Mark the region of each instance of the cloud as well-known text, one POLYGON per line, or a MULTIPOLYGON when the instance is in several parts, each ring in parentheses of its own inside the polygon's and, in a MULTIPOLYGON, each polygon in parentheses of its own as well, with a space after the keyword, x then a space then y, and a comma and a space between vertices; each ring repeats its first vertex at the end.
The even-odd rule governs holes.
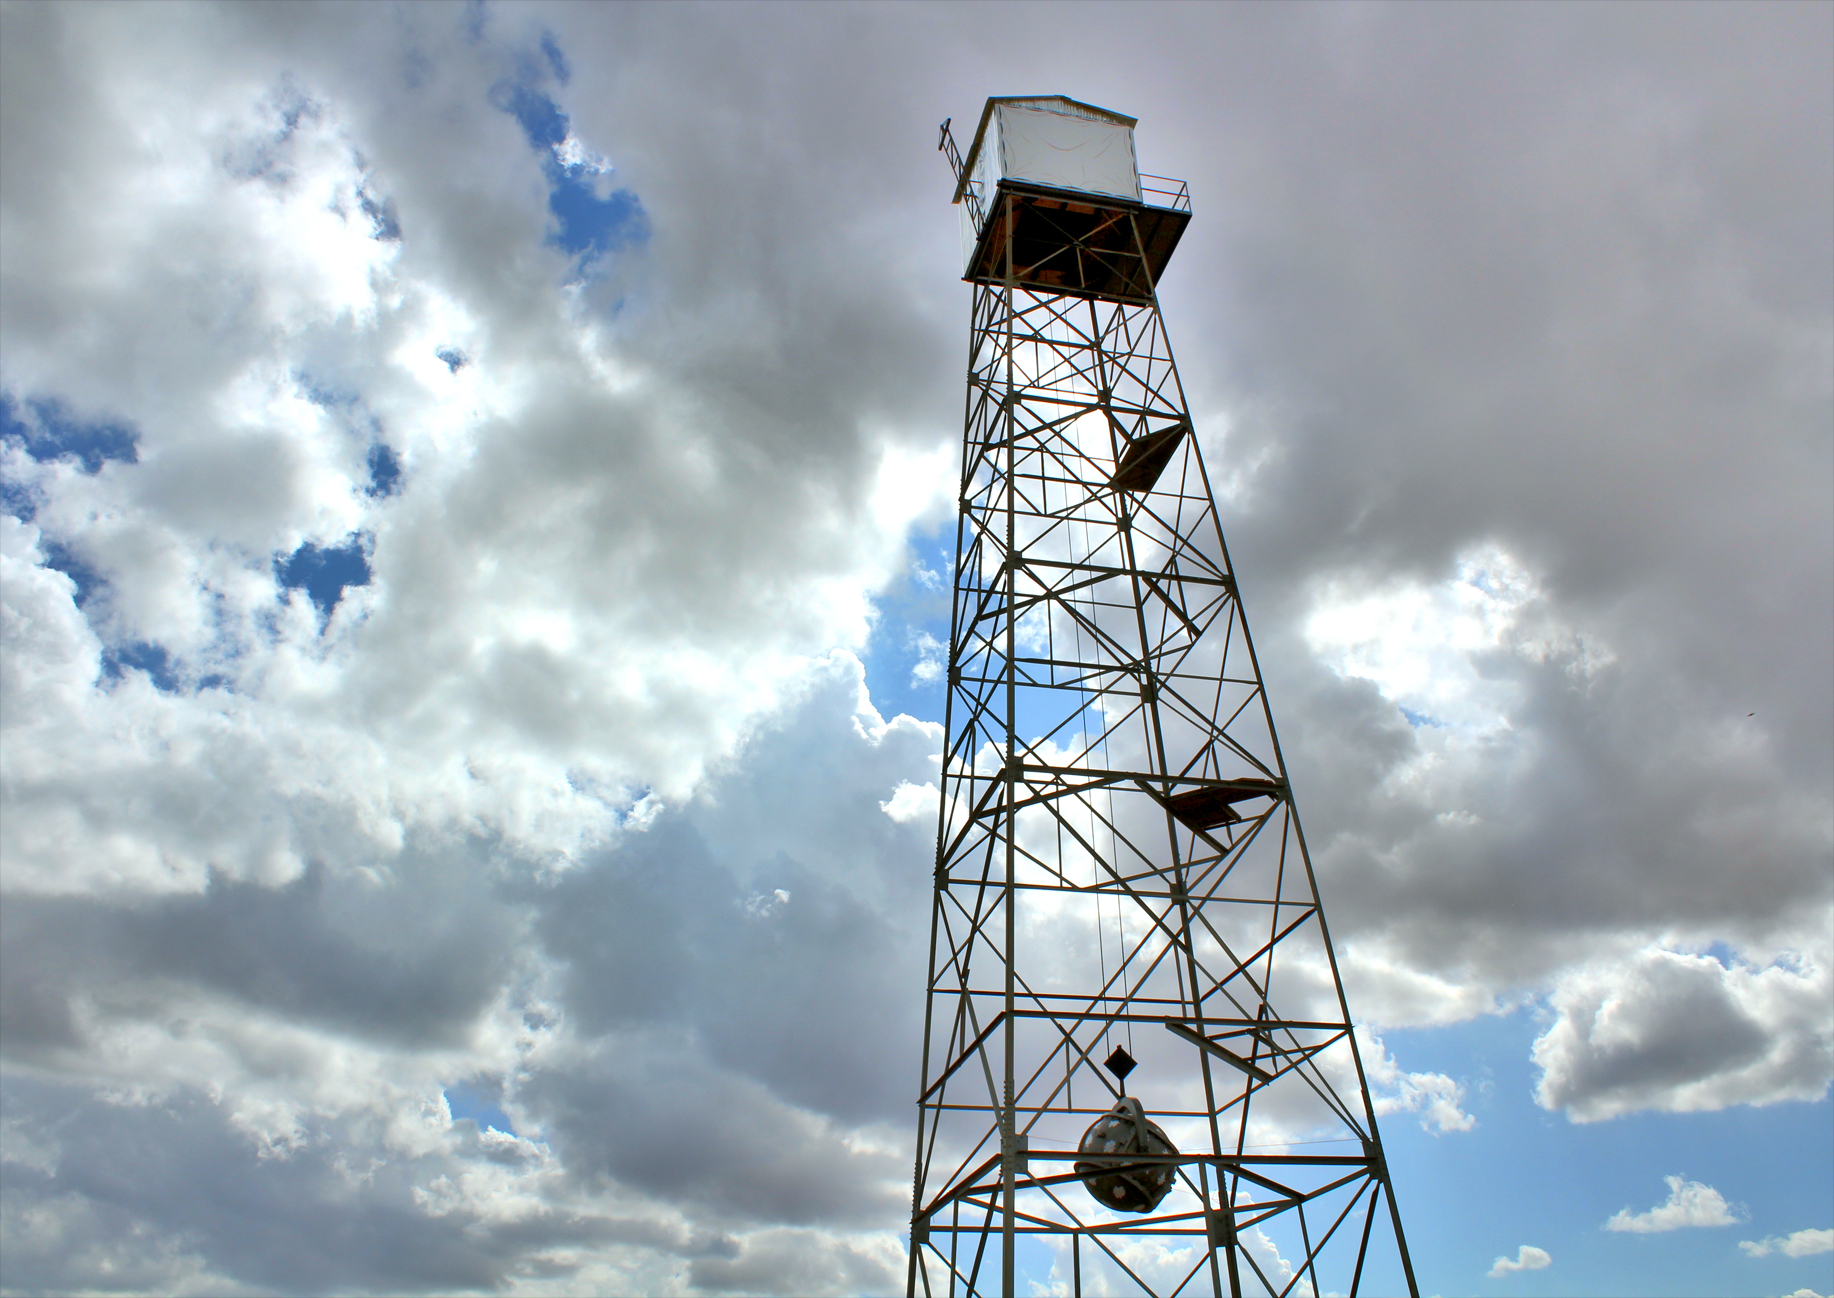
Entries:
MULTIPOLYGON (((1458 556, 1440 581, 1409 579, 1373 593, 1361 579, 1322 583, 1308 608, 1306 645, 1334 678, 1308 677, 1284 729, 1301 735, 1288 745, 1309 752, 1314 714, 1330 721, 1332 744, 1295 774, 1295 787, 1320 789, 1326 825, 1313 833, 1334 901, 1372 921, 1351 941, 1410 971, 1413 1022, 1466 1012, 1575 960, 1568 934, 1581 915, 1600 932, 1635 933, 1654 941, 1663 930, 1724 934, 1727 917, 1752 904, 1703 852, 1709 842, 1753 877, 1773 878, 1784 888, 1807 886, 1799 864, 1825 848, 1827 813, 1811 799, 1790 799, 1756 836, 1743 808, 1722 794, 1754 773, 1751 755, 1714 728, 1676 730, 1660 743, 1699 781, 1700 795, 1663 827, 1613 820, 1618 808, 1649 807, 1672 796, 1655 785, 1682 777, 1675 763, 1623 782, 1642 760, 1613 752, 1611 734, 1580 734, 1590 716, 1639 714, 1653 726, 1669 726, 1679 715, 1625 676, 1613 641, 1564 615, 1542 576, 1495 547, 1477 547, 1458 556), (1611 791, 1582 829, 1560 811, 1574 798, 1575 762, 1611 791), (1434 998, 1418 1001, 1429 976, 1442 985, 1434 998)), ((1814 952, 1816 935, 1811 925, 1781 912, 1748 927, 1752 945, 1814 952)), ((1821 912, 1826 900, 1801 893, 1802 914, 1821 912)), ((1267 653, 1270 663, 1291 663, 1295 656, 1267 653)))
POLYGON ((1650 946, 1622 957, 1592 962, 1562 976, 1549 1000, 1556 1016, 1535 1043, 1532 1054, 1541 1071, 1535 1098, 1546 1109, 1563 1109, 1576 1122, 1596 1121, 1643 1109, 1685 1112, 1793 1099, 1814 1100, 1825 1094, 1834 1070, 1834 1029, 1828 1022, 1829 975, 1826 964, 1801 960, 1758 967, 1650 946))
POLYGON ((687 1261, 707 1260, 706 1283, 738 1285, 792 1248, 804 1252, 808 1287, 872 1288, 898 1247, 885 1231, 909 1194, 902 1120, 920 1020, 921 949, 884 920, 927 888, 927 839, 878 811, 879 790, 929 768, 930 727, 864 713, 858 660, 837 659, 796 711, 715 786, 721 800, 658 815, 647 830, 553 878, 504 871, 489 842, 408 842, 383 872, 311 867, 284 887, 212 877, 201 894, 8 896, 2 998, 9 1067, 29 1066, 62 1082, 9 1081, 4 1149, 10 1273, 47 1290, 120 1278, 160 1291, 491 1288, 518 1278, 597 1291, 653 1292, 687 1261), (453 1119, 443 1091, 463 1087, 499 1106, 516 1137, 453 1119), (783 788, 815 776, 829 792, 769 821, 756 808, 781 805, 783 788), (343 1246, 307 1266, 294 1255, 299 1220, 343 1246), (167 1141, 184 1145, 184 1158, 156 1159, 167 1141), (244 1228, 242 1210, 264 1213, 261 1229, 244 1228), (160 1168, 187 1182, 171 1192, 160 1168))
POLYGON ((920 786, 905 781, 895 789, 891 798, 879 804, 882 811, 895 822, 909 824, 935 815, 940 794, 935 783, 926 783, 920 786))
POLYGON ((519 964, 514 952, 522 925, 514 914, 494 904, 481 862, 451 852, 407 853, 395 862, 391 883, 314 864, 279 887, 211 876, 200 893, 157 894, 129 905, 88 896, 11 896, 0 926, 23 974, 0 985, 0 1013, 14 1058, 32 1058, 91 1043, 114 1019, 109 1002, 136 987, 187 988, 186 995, 222 1001, 296 1024, 400 1044, 461 1045, 519 964))
POLYGON ((920 632, 913 640, 913 646, 919 655, 912 669, 911 680, 913 685, 936 683, 942 679, 946 665, 947 646, 926 632, 920 632))
POLYGON ((1454 578, 1431 585, 1409 582, 1378 592, 1331 582, 1323 587, 1305 625, 1305 636, 1314 653, 1345 677, 1368 680, 1399 707, 1411 726, 1454 730, 1471 735, 1489 735, 1506 726, 1520 684, 1509 676, 1483 671, 1486 660, 1501 652, 1542 659, 1556 655, 1571 660, 1571 670, 1582 679, 1594 677, 1615 660, 1608 648, 1582 641, 1570 628, 1547 624, 1544 592, 1535 575, 1499 546, 1482 546, 1458 555, 1454 578))
POLYGON ((1394 1112, 1417 1112, 1422 1129, 1436 1134, 1471 1131, 1476 1125, 1476 1119, 1461 1108, 1464 1086, 1445 1074, 1404 1072, 1379 1038, 1364 1031, 1360 1044, 1363 1061, 1378 1116, 1394 1112))
POLYGON ((1794 1259, 1834 1251, 1834 1230, 1810 1228, 1793 1232, 1787 1236, 1773 1236, 1757 1241, 1740 1241, 1739 1246, 1748 1256, 1756 1258, 1779 1253, 1794 1259))
MULTIPOLYGON (((129 129, 154 143, 118 167, 67 170, 72 221, 30 191, 8 190, 8 226, 38 251, 8 268, 7 388, 39 402, 71 394, 135 431, 139 459, 97 471, 12 445, 7 477, 40 502, 12 553, 28 566, 66 549, 93 572, 100 592, 75 618, 106 661, 144 645, 186 687, 72 696, 68 710, 11 732, 8 858, 47 887, 80 888, 130 869, 144 886, 196 887, 209 869, 287 877, 324 846, 301 824, 325 807, 369 838, 336 850, 387 856, 406 826, 468 821, 532 858, 567 858, 615 836, 646 794, 677 802, 792 695, 820 656, 866 639, 872 591, 900 565, 909 512, 928 507, 923 465, 891 453, 896 436, 839 392, 819 416, 750 381, 711 388, 689 379, 749 333, 696 334, 658 350, 621 338, 565 292, 564 251, 549 247, 544 168, 555 165, 490 98, 515 58, 500 42, 467 45, 439 21, 414 28, 441 79, 407 94, 393 73, 358 93, 334 26, 293 33, 238 27, 243 71, 198 98, 161 94, 136 71, 143 37, 166 51, 168 67, 211 64, 187 12, 148 32, 125 11, 81 28, 106 92, 61 129, 105 152, 129 129), (311 591, 319 617, 306 618, 295 569, 362 536, 364 583, 311 591), (456 172, 419 155, 410 130, 470 133, 477 148, 456 172), (162 817, 224 783, 246 787, 193 829, 162 817), (379 239, 359 199, 381 185, 392 195, 402 233, 379 239), (113 185, 155 196, 131 231, 114 228, 113 185), (139 324, 177 295, 192 309, 153 338, 139 324), (377 445, 396 467, 396 490, 372 492, 377 445), (460 174, 507 178, 487 195, 455 195, 460 174), (155 733, 172 735, 196 765, 168 761, 155 733), (97 843, 72 835, 73 815, 98 824, 97 843), (502 280, 474 272, 515 262, 528 272, 502 280), (164 349, 145 369, 118 362, 164 349)), ((55 59, 7 80, 48 94, 88 72, 55 59)), ((38 112, 9 110, 9 158, 39 148, 38 112)))
POLYGON ((1712 1227, 1736 1224, 1743 1217, 1731 1208, 1718 1190, 1701 1182, 1687 1181, 1681 1176, 1666 1176, 1665 1180, 1671 1193, 1663 1203, 1642 1213, 1633 1213, 1628 1206, 1612 1216, 1604 1225, 1608 1231, 1633 1233, 1659 1233, 1694 1227, 1712 1227))
POLYGON ((905 1258, 895 1244, 882 1240, 863 1244, 837 1241, 808 1232, 781 1230, 760 1233, 747 1239, 743 1250, 735 1257, 697 1257, 689 1268, 689 1280, 699 1289, 714 1293, 789 1294, 894 1292, 902 1282, 905 1258))
POLYGON ((55 1175, 8 1165, 8 1195, 16 1209, 27 1204, 18 1233, 9 1232, 9 1283, 65 1290, 75 1281, 96 1287, 202 1288, 212 1283, 239 1290, 253 1286, 284 1292, 322 1292, 358 1284, 412 1289, 489 1287, 506 1275, 487 1237, 502 1220, 472 1204, 434 1217, 414 1210, 409 1186, 442 1160, 437 1145, 416 1156, 403 1149, 359 1178, 337 1160, 344 1141, 308 1140, 283 1156, 249 1158, 245 1138, 223 1109, 196 1091, 169 1094, 154 1102, 86 1097, 76 1088, 9 1084, 9 1105, 59 1132, 55 1175))
POLYGON ((1551 1255, 1543 1249, 1524 1244, 1520 1246, 1515 1260, 1502 1255, 1496 1258, 1492 1267, 1486 1274, 1491 1278, 1502 1278, 1514 1273, 1544 1269, 1551 1264, 1551 1255))
POLYGON ((1309 1275, 1302 1275, 1295 1281, 1295 1269, 1290 1261, 1282 1255, 1276 1242, 1257 1226, 1242 1233, 1242 1239, 1248 1250, 1260 1259, 1259 1268, 1263 1279, 1270 1280, 1284 1293, 1292 1293, 1311 1298, 1316 1292, 1313 1280, 1309 1275))
MULTIPOLYGON (((547 1132, 572 1175, 583 1178, 607 1177, 630 1189, 696 1210, 696 1214, 747 1224, 838 1225, 868 1227, 893 1218, 904 1199, 905 1160, 886 1151, 859 1151, 835 1127, 782 1101, 765 1085, 712 1066, 662 1032, 609 1033, 576 1058, 557 1059, 521 1087, 519 1097, 547 1132)), ((805 1058, 784 1061, 798 1072, 816 1062, 805 1058)))

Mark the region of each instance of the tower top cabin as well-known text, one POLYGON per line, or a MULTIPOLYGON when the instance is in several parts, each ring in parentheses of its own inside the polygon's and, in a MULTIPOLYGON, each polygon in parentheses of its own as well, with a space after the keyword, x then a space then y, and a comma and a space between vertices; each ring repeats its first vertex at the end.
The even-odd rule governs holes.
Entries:
POLYGON ((1009 283, 1032 291, 1139 302, 1148 300, 1191 214, 1185 183, 1139 173, 1133 142, 1134 118, 1062 96, 990 97, 965 160, 959 158, 945 123, 943 144, 956 171, 955 201, 961 209, 966 280, 990 285, 1009 283))
POLYGON ((957 200, 970 185, 983 198, 1002 180, 1140 202, 1141 196, 1133 139, 1134 118, 1060 96, 991 97, 986 104, 958 186, 957 200))

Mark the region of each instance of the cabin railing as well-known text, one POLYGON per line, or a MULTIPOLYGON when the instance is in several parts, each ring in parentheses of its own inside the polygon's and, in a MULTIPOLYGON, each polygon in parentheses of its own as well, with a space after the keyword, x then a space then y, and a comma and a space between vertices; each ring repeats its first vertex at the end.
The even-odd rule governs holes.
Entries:
POLYGON ((1139 180, 1143 202, 1150 206, 1160 207, 1178 211, 1188 212, 1192 211, 1187 182, 1178 179, 1140 174, 1139 180))

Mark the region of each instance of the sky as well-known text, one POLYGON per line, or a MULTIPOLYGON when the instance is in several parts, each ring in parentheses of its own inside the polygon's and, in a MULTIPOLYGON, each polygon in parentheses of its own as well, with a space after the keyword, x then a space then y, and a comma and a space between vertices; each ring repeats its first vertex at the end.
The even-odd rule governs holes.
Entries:
MULTIPOLYGON (((1834 1264, 1834 5, 4 5, 0 24, 0 1291, 23 1293, 884 1293, 903 1286, 968 301, 938 122, 973 123, 987 95, 1064 94, 1135 116, 1142 170, 1188 180, 1195 211, 1160 298, 1218 500, 1364 1048, 1422 1292, 1484 1295, 1829 1294, 1834 1264)), ((1035 1294, 1068 1280, 1044 1255, 1023 1276, 1035 1294)))

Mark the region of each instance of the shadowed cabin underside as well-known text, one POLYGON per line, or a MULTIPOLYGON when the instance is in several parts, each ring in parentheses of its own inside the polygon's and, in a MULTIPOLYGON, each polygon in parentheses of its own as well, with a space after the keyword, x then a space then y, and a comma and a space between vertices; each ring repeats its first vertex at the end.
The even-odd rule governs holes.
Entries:
POLYGON ((963 279, 974 283, 1003 285, 1007 279, 1007 252, 1011 248, 1013 284, 1029 290, 1146 304, 1153 299, 1154 289, 1190 218, 1190 211, 1077 194, 1009 181, 1000 182, 963 279))

